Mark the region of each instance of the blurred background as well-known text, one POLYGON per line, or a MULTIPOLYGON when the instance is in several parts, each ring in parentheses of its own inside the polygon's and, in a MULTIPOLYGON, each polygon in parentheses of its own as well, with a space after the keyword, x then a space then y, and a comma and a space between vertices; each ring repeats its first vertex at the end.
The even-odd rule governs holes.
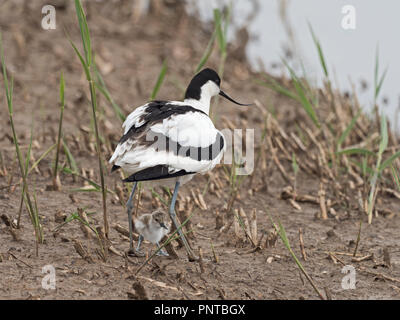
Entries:
MULTIPOLYGON (((238 1, 224 0, 172 0, 168 1, 134 0, 88 0, 83 3, 104 3, 102 13, 111 18, 120 14, 119 8, 123 8, 121 24, 126 16, 130 16, 132 22, 140 25, 141 18, 151 11, 157 11, 159 15, 166 14, 166 6, 180 4, 190 14, 198 17, 207 24, 212 32, 214 19, 212 8, 230 9, 231 21, 228 31, 228 38, 238 46, 233 54, 240 55, 245 54, 255 71, 265 71, 274 76, 287 75, 287 70, 282 63, 282 58, 286 59, 296 72, 303 72, 313 84, 321 85, 323 73, 309 26, 313 28, 316 36, 320 41, 334 85, 343 92, 351 92, 355 90, 365 110, 371 110, 374 103, 374 76, 377 54, 381 74, 388 68, 381 91, 379 103, 392 120, 398 118, 400 71, 400 47, 394 39, 394 30, 400 29, 400 22, 396 15, 400 10, 400 3, 393 0, 378 1, 370 0, 337 0, 331 1, 305 0, 301 1, 285 0, 242 0, 238 1), (354 27, 346 30, 341 24, 349 15, 348 6, 353 7, 354 27)), ((36 25, 41 17, 39 12, 34 12, 33 7, 39 7, 40 0, 34 4, 23 0, 10 1, 4 0, 0 5, 2 14, 6 16, 2 19, 5 27, 11 10, 25 10, 27 22, 36 18, 36 25), (10 5, 17 9, 9 9, 10 5)), ((60 12, 74 6, 66 0, 56 0, 52 2, 60 12)), ((102 17, 98 17, 105 28, 112 32, 125 29, 112 26, 102 17)), ((193 33, 194 25, 188 25, 184 28, 190 28, 193 33)), ((23 42, 22 37, 17 35, 19 44, 23 42)))
POLYGON ((397 16, 400 11, 400 2, 392 0, 379 1, 369 0, 336 0, 330 1, 308 0, 297 1, 289 0, 272 0, 262 1, 252 0, 228 1, 202 0, 204 1, 188 1, 190 11, 198 10, 200 17, 205 21, 212 21, 209 8, 232 5, 232 12, 234 27, 229 36, 236 37, 235 30, 243 35, 243 27, 246 27, 249 41, 245 51, 254 69, 279 76, 287 72, 281 61, 282 57, 288 60, 295 70, 300 70, 301 61, 309 78, 315 83, 320 85, 323 74, 308 23, 312 26, 316 35, 319 39, 330 71, 336 80, 334 86, 343 92, 352 90, 353 83, 359 98, 366 111, 372 109, 374 97, 374 90, 373 86, 377 48, 379 48, 379 61, 381 73, 387 68, 387 74, 382 87, 380 103, 383 107, 383 111, 393 119, 398 117, 400 86, 400 47, 394 36, 396 30, 400 30, 400 21, 397 16), (350 12, 343 10, 349 5, 354 7, 355 29, 343 29, 342 22, 350 12))

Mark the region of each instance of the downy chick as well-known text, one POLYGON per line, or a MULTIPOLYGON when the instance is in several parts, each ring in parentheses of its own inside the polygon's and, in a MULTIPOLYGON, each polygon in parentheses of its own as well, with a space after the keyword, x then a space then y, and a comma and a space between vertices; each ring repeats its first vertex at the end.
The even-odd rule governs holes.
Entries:
MULTIPOLYGON (((164 220, 164 212, 159 209, 150 214, 144 214, 134 220, 135 228, 139 235, 138 244, 136 250, 139 254, 142 241, 145 240, 157 245, 158 249, 160 247, 159 242, 163 237, 169 233, 169 228, 165 225, 164 220)), ((168 253, 162 249, 159 253, 159 255, 168 256, 168 253)))

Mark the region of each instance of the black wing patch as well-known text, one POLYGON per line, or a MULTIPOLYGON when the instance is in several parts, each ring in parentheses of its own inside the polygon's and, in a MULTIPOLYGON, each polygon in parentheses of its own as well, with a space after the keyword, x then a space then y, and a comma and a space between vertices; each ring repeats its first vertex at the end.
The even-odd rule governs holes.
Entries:
POLYGON ((119 143, 123 143, 138 134, 144 131, 148 124, 154 125, 153 124, 161 122, 165 119, 173 115, 184 114, 190 112, 197 112, 202 113, 206 115, 206 113, 198 109, 192 107, 188 105, 181 105, 171 104, 167 101, 151 101, 145 109, 144 113, 139 119, 140 122, 144 121, 143 125, 137 128, 133 125, 125 135, 120 139, 119 143))
POLYGON ((181 170, 172 174, 169 174, 168 170, 168 166, 163 165, 159 165, 154 167, 148 168, 133 174, 129 177, 126 179, 122 181, 125 182, 129 182, 148 181, 165 179, 183 176, 186 175, 193 174, 193 173, 185 171, 186 170, 181 170))

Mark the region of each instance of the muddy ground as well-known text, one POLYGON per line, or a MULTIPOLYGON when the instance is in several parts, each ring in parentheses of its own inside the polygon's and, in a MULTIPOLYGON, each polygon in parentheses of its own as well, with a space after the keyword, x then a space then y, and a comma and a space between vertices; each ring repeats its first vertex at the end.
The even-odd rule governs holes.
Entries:
MULTIPOLYGON (((254 250, 249 241, 238 240, 233 227, 220 235, 216 227, 216 212, 222 213, 229 198, 229 188, 221 166, 209 176, 198 176, 181 189, 181 201, 204 189, 209 178, 222 180, 221 187, 204 193, 206 209, 191 200, 196 211, 192 219, 192 225, 196 238, 190 240, 196 253, 201 246, 203 253, 203 267, 197 262, 189 262, 183 248, 176 247, 179 259, 156 257, 135 278, 134 274, 145 258, 120 256, 110 252, 106 263, 94 251, 99 247, 95 238, 86 239, 77 221, 66 224, 58 232, 53 229, 61 223, 55 217, 61 214, 71 215, 79 207, 95 213, 88 218, 94 226, 103 226, 101 193, 71 191, 84 186, 82 179, 61 173, 62 191, 49 191, 54 153, 50 153, 29 177, 30 189, 35 188, 45 241, 39 245, 39 256, 35 257, 35 238, 27 210, 22 211, 22 228, 16 231, 20 239, 15 241, 4 223, 0 223, 0 299, 128 299, 136 296, 132 285, 138 281, 143 285, 150 299, 318 299, 318 295, 300 272, 280 238, 274 245, 266 246, 265 239, 273 233, 268 211, 274 219, 280 218, 294 251, 323 294, 329 293, 332 299, 400 299, 399 201, 394 198, 380 196, 379 203, 395 214, 380 215, 368 226, 365 214, 354 208, 336 210, 337 215, 324 220, 319 218, 320 205, 301 203, 301 210, 295 209, 288 201, 280 199, 281 192, 288 184, 274 166, 256 167, 253 179, 245 178, 233 207, 243 209, 249 217, 256 208, 259 238, 265 233, 260 249, 254 250), (332 251, 343 263, 356 267, 356 288, 348 291, 342 288, 342 264, 327 254, 332 251), (42 289, 42 267, 52 264, 56 271, 56 290, 42 289), (358 257, 374 256, 360 262, 351 262, 361 219, 363 221, 358 257), (76 252, 73 240, 78 240, 88 250, 94 261, 90 264, 76 252), (299 244, 299 229, 302 229, 307 260, 302 259, 299 244), (214 261, 211 243, 219 259, 218 263, 214 261), (267 180, 261 171, 268 169, 267 180)), ((79 31, 72 1, 57 1, 57 29, 46 31, 41 28, 41 1, 2 1, 0 5, 0 26, 9 73, 14 76, 14 116, 19 139, 25 154, 29 142, 31 122, 34 118, 33 156, 35 160, 55 142, 59 116, 58 99, 58 84, 61 70, 66 78, 66 105, 63 128, 65 137, 80 169, 95 181, 99 181, 97 160, 91 133, 91 113, 88 88, 82 69, 65 35, 65 29, 81 49, 79 31)), ((110 93, 126 114, 148 100, 164 60, 168 59, 168 75, 158 95, 159 99, 176 99, 182 96, 184 87, 191 78, 209 40, 212 25, 203 25, 195 19, 187 16, 182 6, 171 1, 162 11, 154 7, 148 16, 133 17, 130 1, 109 1, 105 4, 92 1, 86 8, 96 58, 110 93)), ((223 84, 224 90, 241 101, 258 101, 275 109, 277 118, 284 128, 290 128, 306 117, 297 104, 253 82, 252 77, 258 77, 243 58, 241 45, 231 44, 223 84)), ((0 84, 0 147, 6 172, 0 168, 0 215, 6 214, 13 219, 17 218, 21 195, 20 178, 9 122, 2 78, 0 84)), ((215 110, 217 117, 216 126, 222 129, 230 122, 237 128, 255 128, 256 142, 260 140, 263 124, 258 108, 241 109, 221 100, 215 110)), ((127 229, 126 211, 118 196, 110 194, 107 203, 110 227, 109 239, 117 252, 124 253, 128 248, 128 239, 112 228, 116 223, 127 229)), ((105 111, 100 117, 100 129, 112 145, 104 147, 103 154, 107 160, 121 133, 120 123, 106 100, 99 95, 100 108, 105 111)), ((300 171, 297 181, 298 193, 318 196, 319 180, 310 174, 300 171)), ((139 213, 150 212, 162 204, 152 199, 150 191, 143 191, 139 213)), ((107 166, 106 183, 112 191, 124 187, 118 174, 111 175, 107 166)), ((207 65, 218 69, 218 55, 216 50, 207 65)), ((148 251, 155 249, 149 243, 143 247, 148 251)), ((62 153, 61 164, 66 165, 66 156, 62 153)), ((290 161, 282 162, 290 171, 290 161)), ((124 197, 126 202, 127 190, 123 189, 124 197)))

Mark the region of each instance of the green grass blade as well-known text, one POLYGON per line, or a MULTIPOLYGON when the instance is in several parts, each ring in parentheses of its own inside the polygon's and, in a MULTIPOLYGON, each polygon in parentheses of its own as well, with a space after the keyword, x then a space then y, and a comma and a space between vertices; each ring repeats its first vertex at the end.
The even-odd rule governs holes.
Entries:
MULTIPOLYGON (((5 62, 4 51, 2 43, 2 35, 0 32, 0 56, 3 74, 3 78, 6 94, 7 103, 8 107, 9 113, 12 117, 13 111, 12 96, 12 90, 10 91, 8 79, 7 71, 5 62)), ((11 80, 11 86, 12 84, 13 80, 12 82, 11 80)))
MULTIPOLYGON (((87 178, 76 172, 75 172, 68 168, 65 167, 60 170, 63 172, 63 173, 75 176, 87 182, 95 189, 98 189, 100 193, 101 191, 101 185, 92 180, 87 178)), ((114 195, 117 194, 113 191, 109 189, 105 190, 110 194, 114 195)), ((83 191, 92 191, 94 190, 81 188, 78 190, 83 191)), ((75 191, 77 190, 79 189, 75 189, 75 191)))
POLYGON ((329 78, 329 74, 326 62, 321 45, 313 30, 313 29, 310 23, 308 22, 309 29, 311 33, 314 43, 318 51, 318 52, 320 63, 323 69, 324 74, 326 78, 329 78))
POLYGON ((341 150, 335 153, 338 155, 354 155, 358 154, 359 155, 365 155, 372 156, 376 155, 372 152, 366 149, 360 148, 350 148, 342 150, 341 150))
POLYGON ((385 80, 388 69, 387 67, 381 77, 380 79, 379 76, 379 48, 377 45, 376 52, 375 64, 374 79, 374 89, 375 87, 374 94, 374 107, 376 104, 376 102, 380 92, 383 85, 384 80, 385 80))
POLYGON ((257 83, 260 85, 268 87, 273 90, 280 94, 284 95, 290 98, 299 102, 301 102, 300 101, 296 94, 280 85, 280 84, 271 77, 267 76, 268 77, 267 81, 269 82, 265 82, 262 80, 256 80, 256 84, 257 83))
POLYGON ((299 170, 299 166, 298 165, 295 153, 293 151, 292 156, 292 165, 293 171, 295 175, 296 176, 299 170))
POLYGON ((376 49, 375 58, 375 62, 374 79, 374 83, 375 89, 378 85, 379 71, 379 46, 377 45, 376 49))
POLYGON ((302 106, 305 111, 313 122, 317 127, 320 127, 320 124, 318 118, 314 109, 312 105, 307 96, 307 90, 302 83, 300 79, 299 79, 294 71, 284 59, 282 59, 283 62, 286 67, 290 73, 293 84, 297 93, 298 99, 302 106))
MULTIPOLYGON (((0 34, 0 55, 1 63, 3 71, 3 80, 5 88, 9 115, 9 120, 12 131, 14 145, 15 145, 16 154, 21 175, 23 180, 23 184, 25 189, 25 194, 24 201, 30 212, 33 212, 33 207, 31 199, 29 194, 27 182, 26 177, 26 173, 24 169, 22 154, 20 149, 18 140, 13 119, 13 79, 12 75, 10 83, 9 82, 6 67, 2 42, 1 33, 0 34)), ((20 227, 21 210, 18 216, 17 227, 20 227)))
POLYGON ((386 76, 388 69, 389 68, 386 68, 375 90, 375 99, 377 99, 381 90, 382 86, 386 76))
POLYGON ((60 113, 59 124, 57 141, 56 158, 55 156, 54 170, 53 177, 55 180, 57 175, 58 169, 59 154, 60 150, 62 133, 62 128, 63 116, 65 104, 65 83, 63 73, 61 73, 60 82, 60 87, 59 92, 60 90, 60 113))
POLYGON ((391 166, 391 170, 393 178, 398 189, 400 192, 400 174, 399 170, 392 165, 391 166))
POLYGON ((63 139, 63 144, 65 155, 66 153, 68 163, 72 171, 72 172, 77 173, 79 172, 79 170, 76 162, 75 159, 70 151, 66 142, 64 138, 63 139))
POLYGON ((302 105, 304 109, 308 115, 317 127, 320 127, 319 121, 316 114, 314 109, 311 104, 307 98, 305 93, 299 82, 295 81, 294 80, 294 84, 297 91, 302 105))
POLYGON ((31 128, 30 141, 28 147, 28 148, 25 160, 25 168, 24 172, 25 178, 27 177, 29 165, 31 154, 32 147, 33 135, 33 127, 34 129, 33 123, 33 119, 32 121, 31 128))
POLYGON ((65 82, 63 72, 61 72, 60 81, 60 87, 59 91, 60 97, 60 105, 63 106, 65 105, 65 82))
POLYGON ((388 145, 388 133, 386 117, 383 114, 381 117, 381 142, 379 148, 379 154, 381 154, 382 155, 386 149, 388 145))
POLYGON ((90 73, 89 67, 87 65, 84 59, 79 51, 75 45, 72 41, 72 40, 68 38, 69 41, 74 50, 78 57, 84 69, 86 77, 89 82, 91 78, 90 73))
POLYGON ((201 71, 201 70, 207 62, 213 51, 214 47, 215 40, 217 32, 217 25, 208 43, 205 51, 195 71, 196 74, 201 71))
MULTIPOLYGON (((28 146, 27 155, 26 153, 24 172, 22 173, 23 177, 23 182, 21 194, 21 198, 18 216, 19 218, 21 215, 22 205, 25 198, 25 194, 27 186, 27 180, 29 164, 31 151, 32 147, 33 135, 33 119, 32 121, 31 128, 30 141, 28 146)), ((31 212, 31 220, 32 218, 33 212, 32 214, 31 212)))
POLYGON ((48 148, 32 165, 29 169, 28 171, 28 175, 35 169, 44 158, 46 158, 49 153, 58 145, 56 144, 54 144, 48 148))
POLYGON ((370 168, 367 164, 365 157, 361 163, 357 161, 350 159, 348 160, 352 163, 359 168, 362 172, 364 177, 368 174, 371 175, 375 172, 374 171, 371 167, 370 168))
POLYGON ((167 201, 158 193, 152 188, 151 189, 152 197, 157 197, 164 205, 168 207, 169 205, 167 201))
POLYGON ((92 53, 90 35, 89 29, 87 23, 86 16, 85 14, 80 0, 75 0, 75 6, 78 20, 81 33, 81 36, 85 54, 86 61, 86 65, 90 68, 92 64, 92 53))
MULTIPOLYGON (((77 211, 76 211, 72 213, 65 219, 65 221, 55 227, 51 232, 56 232, 62 228, 64 226, 72 221, 77 219, 79 216, 77 211)), ((96 212, 86 212, 87 216, 96 214, 96 212)), ((81 210, 86 211, 87 207, 85 207, 81 210)))
POLYGON ((115 102, 110 93, 101 75, 101 74, 96 66, 94 66, 95 76, 96 74, 96 79, 95 83, 96 87, 103 95, 111 105, 113 108, 115 113, 118 118, 122 123, 125 121, 126 117, 123 112, 119 105, 115 102))
POLYGON ((400 157, 400 151, 398 151, 387 159, 382 163, 379 169, 380 172, 387 168, 387 167, 392 165, 393 161, 400 157))
POLYGON ((224 20, 223 33, 225 44, 225 52, 227 48, 227 43, 228 29, 231 17, 232 11, 232 7, 233 3, 234 2, 230 1, 229 6, 228 4, 226 14, 224 20))
POLYGON ((326 300, 325 298, 317 287, 312 279, 308 274, 302 264, 297 257, 291 247, 285 230, 285 229, 278 218, 278 223, 279 229, 273 221, 271 216, 269 215, 272 224, 275 229, 280 237, 282 241, 292 257, 298 267, 307 279, 313 288, 320 298, 322 300, 326 300))
POLYGON ((371 224, 372 220, 373 209, 375 201, 375 192, 378 181, 378 177, 381 171, 381 166, 382 156, 387 147, 388 143, 388 138, 387 123, 386 118, 383 114, 381 117, 381 140, 377 157, 376 165, 374 174, 371 180, 371 185, 369 197, 368 202, 368 223, 371 224))
POLYGON ((378 45, 376 49, 375 62, 374 78, 375 96, 375 100, 377 96, 377 89, 379 81, 378 78, 379 80, 379 47, 378 45))
POLYGON ((167 62, 165 59, 164 61, 160 72, 156 83, 153 89, 152 93, 150 97, 150 100, 154 100, 156 97, 161 87, 165 77, 167 70, 167 62))
POLYGON ((355 116, 352 119, 350 123, 342 134, 339 138, 337 144, 337 148, 338 150, 342 148, 341 147, 343 143, 353 129, 358 119, 361 114, 361 110, 359 110, 355 116))
POLYGON ((220 9, 217 8, 213 10, 214 16, 214 21, 216 28, 217 32, 216 30, 218 44, 221 52, 225 52, 226 50, 226 46, 224 34, 222 27, 222 15, 220 9))

